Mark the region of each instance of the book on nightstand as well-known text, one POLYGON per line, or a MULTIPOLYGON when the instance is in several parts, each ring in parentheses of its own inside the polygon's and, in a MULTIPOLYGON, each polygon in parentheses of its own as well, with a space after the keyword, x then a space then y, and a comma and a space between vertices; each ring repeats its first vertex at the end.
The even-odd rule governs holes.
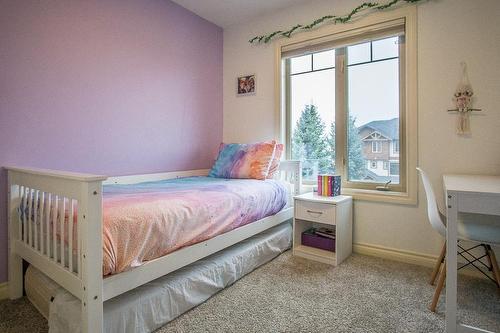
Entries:
POLYGON ((317 194, 320 196, 337 196, 341 194, 341 176, 336 175, 323 174, 325 175, 317 175, 317 194))
POLYGON ((314 233, 321 236, 333 239, 335 239, 336 235, 335 236, 335 231, 334 229, 324 228, 319 228, 314 230, 314 233))

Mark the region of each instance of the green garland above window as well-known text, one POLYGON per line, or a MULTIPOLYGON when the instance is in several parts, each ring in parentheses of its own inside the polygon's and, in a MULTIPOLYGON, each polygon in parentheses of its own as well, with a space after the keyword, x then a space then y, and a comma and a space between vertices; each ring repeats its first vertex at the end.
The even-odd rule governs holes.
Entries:
POLYGON ((425 0, 391 0, 385 3, 371 2, 366 2, 356 7, 348 14, 341 16, 331 15, 327 15, 317 19, 308 25, 304 25, 298 24, 286 31, 278 30, 266 35, 256 36, 248 41, 252 44, 267 43, 273 39, 285 37, 290 38, 293 33, 303 30, 310 30, 319 25, 329 22, 335 24, 342 23, 346 23, 352 20, 354 16, 355 16, 361 12, 369 9, 376 10, 384 10, 394 6, 400 2, 411 3, 416 3, 425 0))

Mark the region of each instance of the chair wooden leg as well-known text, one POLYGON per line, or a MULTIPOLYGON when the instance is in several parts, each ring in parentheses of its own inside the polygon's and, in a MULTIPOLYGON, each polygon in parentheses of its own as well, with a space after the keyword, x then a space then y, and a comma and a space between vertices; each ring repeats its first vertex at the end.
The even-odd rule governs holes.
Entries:
POLYGON ((431 276, 430 283, 432 285, 434 285, 436 278, 439 272, 440 267, 443 262, 446 252, 446 243, 445 241, 441 251, 441 252, 438 258, 431 276))
POLYGON ((432 302, 429 309, 433 312, 435 312, 438 301, 445 282, 446 274, 446 264, 445 262, 442 266, 438 281, 432 301, 432 302))
POLYGON ((489 260, 490 260, 493 273, 497 282, 497 287, 500 287, 500 272, 497 260, 494 252, 491 246, 487 245, 488 251, 487 249, 487 253, 489 260))
POLYGON ((488 245, 484 244, 481 245, 483 246, 485 251, 486 257, 488 264, 489 270, 492 271, 493 269, 492 261, 490 256, 489 251, 488 245))

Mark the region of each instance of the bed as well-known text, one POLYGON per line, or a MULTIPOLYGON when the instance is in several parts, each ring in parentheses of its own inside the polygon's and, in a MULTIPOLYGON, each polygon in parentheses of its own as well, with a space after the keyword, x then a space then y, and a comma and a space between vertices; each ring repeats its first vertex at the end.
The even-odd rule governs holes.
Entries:
POLYGON ((274 180, 231 180, 207 178, 208 170, 200 170, 108 178, 104 176, 12 167, 8 167, 9 215, 9 292, 12 299, 21 297, 23 292, 22 259, 27 261, 80 300, 82 304, 82 332, 103 332, 103 302, 183 267, 290 219, 293 214, 286 193, 296 194, 300 192, 301 171, 299 161, 283 161, 274 180))

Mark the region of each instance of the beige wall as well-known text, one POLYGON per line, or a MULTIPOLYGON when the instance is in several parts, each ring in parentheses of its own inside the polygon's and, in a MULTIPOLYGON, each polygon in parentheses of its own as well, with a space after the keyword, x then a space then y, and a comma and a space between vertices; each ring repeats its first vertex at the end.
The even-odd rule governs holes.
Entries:
MULTIPOLYGON (((500 0, 431 0, 418 6, 418 71, 419 89, 418 134, 419 165, 428 171, 437 193, 442 193, 441 174, 446 173, 471 173, 500 174, 500 25, 497 20, 500 15, 500 0), (466 61, 469 69, 469 76, 476 95, 476 106, 483 108, 483 112, 472 117, 472 136, 460 139, 455 133, 455 116, 445 111, 452 106, 452 95, 460 77, 460 61, 466 61)), ((223 136, 225 142, 243 142, 270 139, 278 136, 275 132, 274 45, 251 45, 246 41, 257 34, 261 34, 288 27, 298 23, 307 23, 316 18, 331 13, 346 13, 361 2, 356 0, 325 1, 309 1, 306 5, 291 7, 283 11, 262 17, 253 22, 230 27, 224 30, 224 115, 223 136), (249 97, 236 97, 235 84, 237 75, 255 73, 257 77, 257 95, 249 97)), ((355 201, 354 242, 434 255, 439 251, 441 240, 438 234, 431 229, 427 222, 421 185, 419 191, 419 204, 415 206, 355 201)))

